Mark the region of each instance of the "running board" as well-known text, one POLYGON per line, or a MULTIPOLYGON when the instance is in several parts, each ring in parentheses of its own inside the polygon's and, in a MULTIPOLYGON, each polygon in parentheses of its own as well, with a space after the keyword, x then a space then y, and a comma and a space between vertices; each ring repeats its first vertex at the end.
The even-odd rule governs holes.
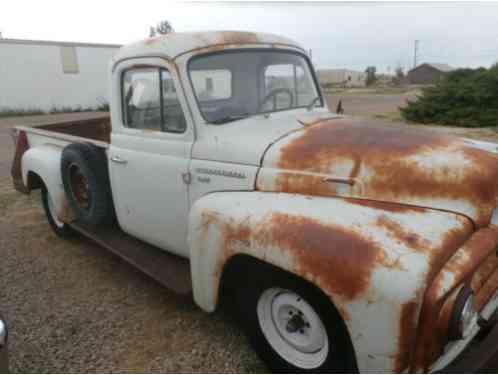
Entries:
POLYGON ((125 233, 116 225, 99 228, 95 228, 81 224, 71 223, 70 225, 73 229, 92 240, 121 258, 146 274, 167 288, 179 294, 190 294, 192 290, 192 286, 189 260, 167 252, 151 245, 145 243, 125 233))

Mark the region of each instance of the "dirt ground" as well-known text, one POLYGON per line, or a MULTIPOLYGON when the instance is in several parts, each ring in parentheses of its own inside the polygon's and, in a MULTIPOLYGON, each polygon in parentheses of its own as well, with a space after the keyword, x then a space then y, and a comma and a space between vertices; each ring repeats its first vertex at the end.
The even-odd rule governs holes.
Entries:
MULTIPOLYGON (((11 371, 16 372, 199 372, 266 372, 265 367, 253 353, 241 331, 229 315, 223 311, 210 316, 198 309, 190 298, 178 297, 114 256, 85 239, 61 240, 53 235, 43 215, 38 192, 29 197, 18 194, 12 189, 9 174, 13 148, 8 129, 15 124, 33 124, 47 117, 0 119, 0 286, 0 309, 7 319, 10 326, 11 371)), ((392 112, 407 99, 399 95, 349 95, 342 98, 346 113, 374 117, 379 114, 392 112)), ((451 132, 476 138, 498 141, 497 133, 491 130, 467 130, 431 127, 435 131, 451 132)), ((88 114, 54 115, 55 120, 84 117, 88 114)), ((339 96, 335 95, 328 98, 334 110, 339 96)), ((393 126, 407 126, 402 123, 390 121, 393 126)))

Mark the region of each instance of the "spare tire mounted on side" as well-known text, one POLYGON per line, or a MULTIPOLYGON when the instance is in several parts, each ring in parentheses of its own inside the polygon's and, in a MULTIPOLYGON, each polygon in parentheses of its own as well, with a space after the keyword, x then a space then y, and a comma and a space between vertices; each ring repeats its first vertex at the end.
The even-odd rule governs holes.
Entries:
POLYGON ((61 172, 62 180, 68 201, 75 214, 77 220, 83 224, 96 225, 110 223, 114 216, 114 210, 112 201, 106 155, 104 151, 91 144, 79 143, 74 143, 65 147, 62 153, 61 166, 61 172))

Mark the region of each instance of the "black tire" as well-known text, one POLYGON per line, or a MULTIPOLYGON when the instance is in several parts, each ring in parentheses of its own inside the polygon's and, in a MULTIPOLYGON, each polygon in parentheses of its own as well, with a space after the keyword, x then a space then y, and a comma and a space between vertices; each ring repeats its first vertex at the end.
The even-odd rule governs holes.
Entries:
POLYGON ((75 214, 77 221, 81 223, 95 226, 111 223, 114 217, 114 210, 110 186, 106 155, 102 150, 90 144, 74 143, 65 147, 62 153, 61 168, 61 174, 64 187, 69 203, 75 214))
POLYGON ((47 190, 45 186, 42 186, 41 191, 42 204, 49 224, 52 229, 56 235, 62 238, 68 238, 74 236, 76 233, 68 224, 60 222, 56 216, 55 212, 51 209, 51 205, 48 201, 51 199, 47 190))
POLYGON ((245 330, 252 347, 273 373, 358 373, 354 351, 347 329, 339 313, 327 297, 313 285, 295 276, 282 271, 273 267, 269 267, 262 272, 259 266, 257 270, 249 273, 258 277, 257 282, 253 278, 245 287, 241 288, 238 293, 239 319, 245 330), (257 311, 258 301, 265 291, 276 288, 295 293, 310 305, 317 314, 322 322, 329 340, 329 350, 325 352, 323 361, 319 366, 312 368, 303 368, 290 363, 279 354, 270 343, 262 330, 257 311))

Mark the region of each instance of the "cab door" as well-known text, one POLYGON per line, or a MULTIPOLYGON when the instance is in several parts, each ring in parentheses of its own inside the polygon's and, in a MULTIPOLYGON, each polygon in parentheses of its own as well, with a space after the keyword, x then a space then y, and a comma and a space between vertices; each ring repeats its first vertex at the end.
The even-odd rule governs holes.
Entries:
POLYGON ((161 59, 138 59, 122 63, 113 75, 113 88, 121 95, 113 95, 113 102, 111 146, 108 155, 112 189, 117 217, 121 228, 127 233, 166 250, 182 256, 188 257, 187 236, 188 206, 188 173, 193 137, 192 120, 185 114, 189 113, 176 73, 171 64, 161 59))

